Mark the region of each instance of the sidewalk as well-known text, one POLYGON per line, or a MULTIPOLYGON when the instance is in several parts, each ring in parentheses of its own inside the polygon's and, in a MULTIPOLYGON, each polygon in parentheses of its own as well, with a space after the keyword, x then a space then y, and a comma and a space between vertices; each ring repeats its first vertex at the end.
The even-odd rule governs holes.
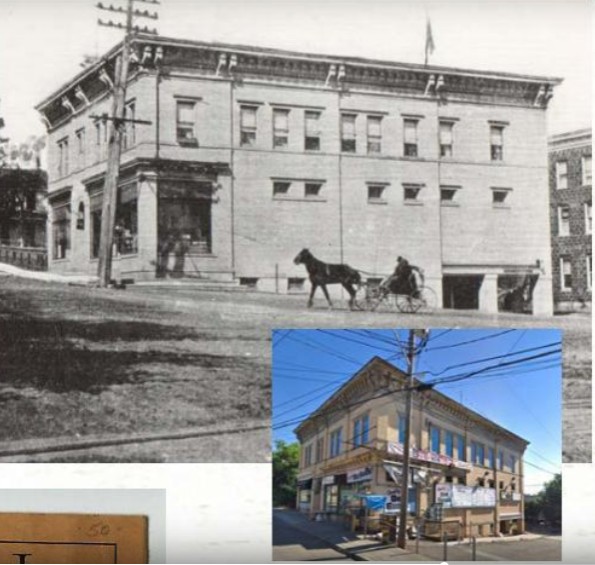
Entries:
POLYGON ((57 282, 69 284, 84 285, 90 285, 96 283, 98 279, 96 276, 78 275, 65 275, 40 271, 32 271, 20 268, 10 264, 0 263, 0 275, 11 275, 17 277, 49 282, 57 282))
POLYGON ((392 561, 409 563, 414 562, 435 562, 435 560, 426 556, 415 553, 415 541, 411 539, 408 543, 409 548, 405 550, 392 546, 388 546, 372 539, 366 539, 346 530, 341 523, 311 521, 304 515, 294 510, 280 509, 274 510, 276 518, 297 529, 320 539, 328 544, 335 550, 355 560, 362 561, 392 561))

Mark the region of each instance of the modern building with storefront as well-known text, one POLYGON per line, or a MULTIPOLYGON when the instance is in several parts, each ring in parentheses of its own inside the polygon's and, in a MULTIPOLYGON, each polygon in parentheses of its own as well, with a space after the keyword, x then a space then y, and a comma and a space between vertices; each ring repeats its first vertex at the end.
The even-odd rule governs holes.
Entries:
MULTIPOLYGON (((306 291, 305 268, 291 261, 304 246, 324 262, 347 262, 373 281, 391 272, 398 254, 424 269, 427 281, 446 307, 498 311, 499 290, 517 279, 531 277, 533 313, 552 313, 552 282, 547 175, 546 107, 560 79, 303 53, 137 35, 127 93, 127 116, 151 124, 127 124, 120 173, 117 267, 124 277, 142 281, 166 274, 227 279, 255 288, 280 292, 306 291)), ((120 44, 37 105, 49 133, 51 271, 96 273, 102 195, 107 153, 106 122, 96 118, 110 112, 115 59, 122 48, 120 44)))
POLYGON ((561 310, 568 309, 571 303, 579 299, 584 299, 590 306, 592 289, 592 134, 589 128, 551 136, 549 140, 549 166, 550 196, 552 235, 552 265, 554 300, 556 307, 561 310))
MULTIPOLYGON (((423 518, 425 535, 441 538, 444 532, 452 536, 489 536, 524 532, 523 471, 523 456, 529 442, 435 390, 414 391, 411 425, 408 512, 411 522, 423 518)), ((299 510, 312 516, 340 520, 360 515, 364 495, 386 495, 386 505, 379 515, 395 515, 399 510, 403 449, 405 438, 405 398, 406 374, 387 362, 376 356, 295 429, 300 445, 297 503, 299 510)))

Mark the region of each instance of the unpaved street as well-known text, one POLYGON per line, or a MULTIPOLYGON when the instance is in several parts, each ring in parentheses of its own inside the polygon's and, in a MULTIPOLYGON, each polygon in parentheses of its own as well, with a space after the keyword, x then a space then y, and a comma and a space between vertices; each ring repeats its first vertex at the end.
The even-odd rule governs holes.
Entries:
MULTIPOLYGON (((6 447, 24 439, 99 437, 103 434, 151 434, 212 425, 218 422, 268 421, 270 406, 271 328, 328 327, 543 327, 564 329, 565 457, 567 461, 588 461, 591 457, 591 356, 590 317, 577 315, 540 319, 515 314, 487 315, 469 311, 439 311, 412 315, 349 311, 343 305, 330 312, 320 300, 311 311, 305 308, 306 297, 237 292, 207 292, 185 287, 162 288, 131 286, 126 290, 101 290, 0 276, 0 442, 6 447)), ((268 456, 268 434, 263 434, 258 440, 242 442, 221 438, 221 444, 200 452, 204 460, 219 461, 227 444, 234 449, 238 461, 264 461, 268 456)), ((155 450, 116 447, 101 451, 103 460, 157 461, 188 460, 188 450, 172 451, 155 446, 155 450)))

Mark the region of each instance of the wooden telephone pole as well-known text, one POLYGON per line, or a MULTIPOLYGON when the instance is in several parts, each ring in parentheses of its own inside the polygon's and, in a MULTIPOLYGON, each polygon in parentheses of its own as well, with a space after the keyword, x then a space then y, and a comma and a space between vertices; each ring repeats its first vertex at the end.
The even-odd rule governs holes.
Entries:
POLYGON ((127 0, 127 7, 104 6, 100 1, 96 8, 111 12, 126 15, 126 24, 98 20, 98 25, 125 30, 122 52, 116 59, 113 99, 111 117, 96 118, 111 122, 109 135, 107 167, 104 184, 102 214, 98 269, 99 287, 108 287, 111 282, 112 262, 117 201, 117 191, 122 140, 122 129, 126 122, 148 123, 141 120, 125 120, 126 91, 130 59, 132 38, 136 32, 155 33, 157 30, 141 29, 133 25, 134 17, 143 17, 157 20, 157 14, 144 11, 134 10, 134 2, 143 2, 153 4, 159 4, 159 0, 127 0))
POLYGON ((407 541, 408 491, 410 468, 410 445, 411 425, 412 397, 414 386, 414 378, 413 374, 415 355, 415 337, 421 337, 423 343, 427 342, 428 334, 427 330, 418 330, 410 329, 409 332, 407 350, 406 354, 407 358, 407 377, 405 427, 405 438, 403 449, 403 463, 401 481, 401 489, 399 523, 397 542, 398 547, 405 549, 407 541))

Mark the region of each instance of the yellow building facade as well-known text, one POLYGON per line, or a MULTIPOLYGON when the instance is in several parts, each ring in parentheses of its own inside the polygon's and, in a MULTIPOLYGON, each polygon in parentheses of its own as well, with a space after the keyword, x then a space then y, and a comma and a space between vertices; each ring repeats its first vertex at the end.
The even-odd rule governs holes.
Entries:
MULTIPOLYGON (((528 441, 434 390, 415 390, 413 394, 410 442, 410 470, 408 500, 408 514, 412 522, 423 518, 426 535, 440 537, 445 533, 452 537, 505 535, 524 532, 523 473, 523 457, 528 441)), ((295 430, 301 449, 297 504, 302 512, 331 519, 360 514, 362 495, 386 495, 386 506, 379 514, 394 515, 399 506, 405 426, 406 374, 377 356, 367 364, 295 430)))

